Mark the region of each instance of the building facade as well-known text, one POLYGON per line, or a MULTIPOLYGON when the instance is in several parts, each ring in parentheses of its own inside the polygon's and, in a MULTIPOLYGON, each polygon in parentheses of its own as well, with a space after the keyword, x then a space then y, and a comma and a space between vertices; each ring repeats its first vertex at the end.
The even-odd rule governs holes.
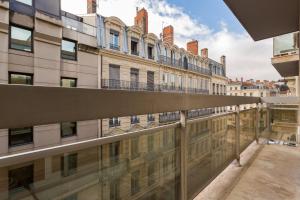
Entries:
MULTIPOLYGON (((261 97, 274 97, 278 95, 279 94, 279 90, 277 85, 276 85, 274 81, 265 81, 267 80, 261 81, 260 80, 254 81, 253 79, 244 81, 241 78, 240 82, 237 78, 235 81, 231 80, 229 82, 227 88, 227 95, 234 96, 240 96, 261 97)), ((244 110, 254 108, 256 107, 256 104, 249 104, 247 105, 242 105, 244 106, 239 109, 244 110)), ((235 110, 235 108, 229 106, 229 110, 235 110)), ((263 104, 264 108, 266 105, 263 104)))
MULTIPOLYGON (((0 84, 22 84, 25 87, 40 86, 138 91, 151 92, 171 92, 210 95, 208 94, 225 95, 227 82, 225 56, 221 56, 220 63, 208 58, 208 49, 199 50, 198 41, 187 42, 187 49, 180 48, 174 44, 174 30, 172 26, 165 27, 161 38, 152 33, 148 33, 148 15, 145 9, 137 10, 134 26, 129 26, 116 17, 104 17, 96 14, 95 0, 88 0, 88 14, 79 16, 60 10, 60 0, 47 1, 41 0, 1 0, 0 5, 0 84)), ((92 199, 119 199, 120 195, 126 199, 152 199, 156 194, 149 192, 156 187, 161 188, 161 194, 174 194, 164 186, 170 183, 176 186, 178 182, 178 134, 173 130, 166 130, 156 134, 139 137, 73 154, 65 154, 1 170, 0 191, 12 191, 12 194, 2 193, 1 199, 29 197, 33 195, 31 188, 38 188, 46 184, 48 176, 64 182, 68 188, 68 179, 84 174, 87 170, 96 171, 100 165, 103 172, 100 186, 94 183, 94 177, 84 177, 78 184, 89 182, 90 188, 82 191, 83 198, 88 192, 92 199), (22 180, 18 179, 20 173, 29 174, 22 180), (113 169, 116 174, 105 172, 105 168, 113 169), (33 186, 33 180, 40 183, 33 186), (134 170, 126 172, 127 167, 134 170), (160 152, 159 156, 154 152, 160 152)), ((0 129, 0 155, 5 155, 29 151, 133 131, 170 123, 180 120, 179 112, 122 117, 116 116, 110 119, 71 122, 14 129, 0 129)), ((196 129, 197 134, 201 133, 198 146, 205 143, 203 151, 211 152, 211 139, 205 137, 208 124, 223 123, 225 118, 218 122, 208 122, 196 129)), ((224 108, 211 109, 189 110, 188 118, 197 118, 219 112, 226 112, 224 108)), ((63 188, 54 190, 60 193, 61 199, 67 198, 72 199, 72 194, 65 194, 63 188)), ((41 190, 40 197, 45 197, 53 192, 41 190)), ((218 131, 226 131, 224 125, 218 125, 218 131)), ((191 160, 200 151, 189 154, 191 160)), ((79 194, 75 198, 82 199, 79 194)), ((176 199, 175 195, 168 199, 176 199)), ((217 146, 223 144, 219 141, 217 146)))

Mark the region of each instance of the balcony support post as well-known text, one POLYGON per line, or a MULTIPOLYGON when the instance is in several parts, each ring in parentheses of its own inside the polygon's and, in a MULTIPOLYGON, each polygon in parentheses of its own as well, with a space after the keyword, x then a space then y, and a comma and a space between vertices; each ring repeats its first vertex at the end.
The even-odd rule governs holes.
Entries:
POLYGON ((267 105, 267 128, 268 134, 270 134, 271 128, 271 122, 272 124, 271 117, 271 109, 268 107, 271 105, 267 105))
POLYGON ((256 130, 255 135, 256 143, 259 144, 259 139, 260 123, 260 114, 261 106, 260 108, 261 104, 259 103, 257 103, 256 106, 257 110, 256 108, 256 119, 255 117, 256 121, 256 130))
POLYGON ((235 135, 236 141, 235 143, 236 147, 235 146, 236 152, 236 160, 239 167, 241 166, 240 159, 240 107, 238 104, 236 107, 236 118, 235 116, 236 122, 236 131, 235 135))
POLYGON ((186 200, 187 198, 187 147, 187 127, 188 111, 184 110, 186 111, 180 111, 180 125, 181 123, 180 132, 180 150, 181 148, 180 155, 180 160, 181 180, 181 194, 181 198, 182 200, 186 200))

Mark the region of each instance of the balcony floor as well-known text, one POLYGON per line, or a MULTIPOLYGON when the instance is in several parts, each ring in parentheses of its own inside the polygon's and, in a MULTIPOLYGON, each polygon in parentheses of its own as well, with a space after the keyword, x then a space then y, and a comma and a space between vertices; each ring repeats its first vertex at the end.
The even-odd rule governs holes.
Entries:
POLYGON ((219 199, 234 200, 270 200, 268 199, 277 200, 293 200, 300 199, 300 147, 291 147, 276 145, 258 145, 254 143, 241 155, 242 167, 238 167, 236 163, 234 162, 226 169, 204 190, 194 199, 202 199, 215 200, 219 199))

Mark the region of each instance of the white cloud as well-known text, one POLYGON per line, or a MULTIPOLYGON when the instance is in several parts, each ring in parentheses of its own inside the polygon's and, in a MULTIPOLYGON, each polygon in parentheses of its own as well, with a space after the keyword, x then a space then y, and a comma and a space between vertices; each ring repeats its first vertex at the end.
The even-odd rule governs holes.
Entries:
MULTIPOLYGON (((128 25, 133 25, 136 7, 144 7, 148 10, 149 18, 149 31, 159 35, 161 32, 163 26, 170 24, 174 26, 176 44, 181 47, 185 47, 186 42, 192 39, 198 39, 200 44, 200 48, 209 48, 209 56, 217 61, 221 55, 227 55, 227 73, 230 78, 240 77, 244 77, 244 79, 251 79, 249 78, 259 79, 276 80, 280 78, 279 75, 271 64, 272 50, 272 40, 267 40, 258 42, 254 42, 247 33, 236 33, 228 30, 226 23, 222 21, 220 23, 221 30, 217 32, 193 19, 181 8, 175 5, 171 5, 165 0, 99 0, 99 7, 98 11, 101 15, 108 16, 117 16, 128 25)), ((86 0, 62 0, 62 8, 67 11, 77 14, 82 14, 86 12, 86 0)))

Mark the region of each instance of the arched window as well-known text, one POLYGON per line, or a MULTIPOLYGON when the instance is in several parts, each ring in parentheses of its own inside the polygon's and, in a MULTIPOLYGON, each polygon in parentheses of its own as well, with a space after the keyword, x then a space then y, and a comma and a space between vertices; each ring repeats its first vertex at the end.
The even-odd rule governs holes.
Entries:
POLYGON ((172 49, 171 54, 171 64, 174 65, 175 63, 175 53, 172 49))
POLYGON ((184 56, 183 61, 183 67, 186 69, 188 69, 188 60, 186 56, 184 56))

